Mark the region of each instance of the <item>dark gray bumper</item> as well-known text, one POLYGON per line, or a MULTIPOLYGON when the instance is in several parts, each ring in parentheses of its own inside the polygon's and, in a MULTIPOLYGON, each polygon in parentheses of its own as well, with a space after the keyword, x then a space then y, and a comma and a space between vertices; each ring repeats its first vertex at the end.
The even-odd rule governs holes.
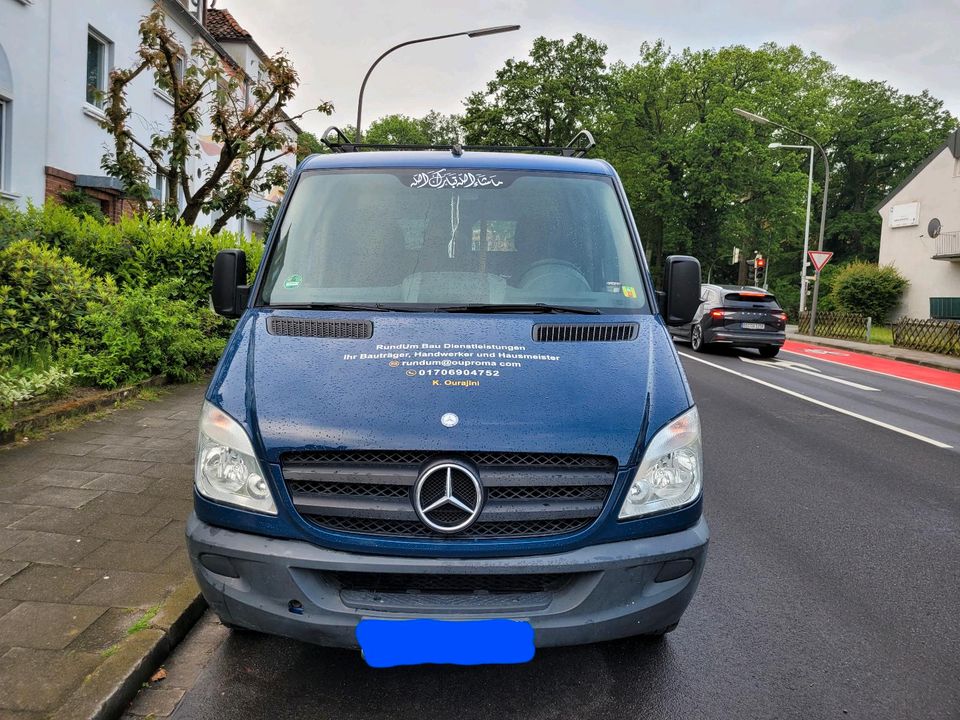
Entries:
POLYGON ((528 620, 534 628, 537 647, 581 644, 653 632, 677 622, 691 599, 702 572, 709 532, 703 518, 692 528, 667 535, 598 545, 560 554, 503 558, 468 558, 446 559, 362 555, 322 548, 305 542, 275 539, 221 529, 204 523, 192 515, 187 524, 188 548, 194 571, 207 602, 227 623, 328 646, 357 647, 355 628, 361 617, 464 619, 502 617, 528 620), (465 574, 572 574, 568 582, 555 591, 510 595, 469 596, 445 595, 384 595, 342 590, 330 576, 331 572, 465 574), (654 581, 666 561, 692 559, 694 568, 677 579, 654 581), (302 613, 291 612, 291 600, 299 603, 302 613))
POLYGON ((754 332, 744 331, 738 332, 726 331, 721 328, 708 329, 704 336, 704 340, 708 343, 729 344, 742 347, 782 346, 786 340, 785 332, 754 332))

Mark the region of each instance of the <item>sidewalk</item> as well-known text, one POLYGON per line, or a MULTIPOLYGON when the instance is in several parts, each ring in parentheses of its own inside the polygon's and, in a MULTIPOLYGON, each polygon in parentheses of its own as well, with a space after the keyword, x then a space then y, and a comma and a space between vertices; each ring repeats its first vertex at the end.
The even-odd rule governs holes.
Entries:
POLYGON ((177 386, 158 400, 109 413, 106 417, 45 439, 0 450, 0 718, 36 719, 50 717, 84 718, 102 710, 102 703, 159 644, 168 643, 170 626, 189 607, 200 608, 184 545, 184 522, 192 508, 192 479, 197 425, 204 384, 177 386))
POLYGON ((955 357, 886 345, 847 340, 805 335, 799 334, 795 325, 787 325, 787 339, 805 343, 853 351, 950 371, 960 372, 960 357, 955 357))

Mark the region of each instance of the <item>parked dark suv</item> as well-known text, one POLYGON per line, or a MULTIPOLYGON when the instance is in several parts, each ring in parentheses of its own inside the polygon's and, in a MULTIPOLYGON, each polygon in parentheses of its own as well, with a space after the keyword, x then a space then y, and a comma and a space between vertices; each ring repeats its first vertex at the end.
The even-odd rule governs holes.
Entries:
POLYGON ((703 284, 701 290, 701 304, 690 324, 670 328, 671 335, 690 341, 693 350, 700 352, 708 351, 711 345, 720 344, 742 347, 757 348, 762 357, 774 357, 785 341, 785 329, 787 316, 777 302, 775 296, 760 288, 749 286, 735 286, 703 284))

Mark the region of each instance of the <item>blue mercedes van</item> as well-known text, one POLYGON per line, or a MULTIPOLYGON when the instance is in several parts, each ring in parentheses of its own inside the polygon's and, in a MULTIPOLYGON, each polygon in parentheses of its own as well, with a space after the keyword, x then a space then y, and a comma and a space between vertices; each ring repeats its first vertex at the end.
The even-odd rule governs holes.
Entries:
POLYGON ((675 628, 700 581, 709 536, 702 510, 703 467, 699 416, 667 328, 689 322, 699 304, 700 266, 693 257, 668 257, 661 290, 655 290, 621 183, 611 165, 562 148, 557 153, 487 152, 461 147, 415 151, 369 151, 359 146, 334 145, 335 152, 306 158, 293 176, 253 284, 248 287, 244 253, 227 249, 215 258, 213 300, 218 313, 240 319, 210 384, 201 415, 195 478, 195 510, 187 526, 189 554, 205 599, 225 624, 332 646, 369 648, 362 628, 434 628, 419 646, 419 661, 443 660, 464 629, 512 621, 536 647, 587 643, 635 635, 662 635, 675 628))

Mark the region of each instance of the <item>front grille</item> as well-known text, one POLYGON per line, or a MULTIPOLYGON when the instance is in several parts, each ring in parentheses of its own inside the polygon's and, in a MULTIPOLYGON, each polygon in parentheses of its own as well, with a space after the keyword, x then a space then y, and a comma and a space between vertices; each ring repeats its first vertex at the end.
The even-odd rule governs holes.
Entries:
MULTIPOLYGON (((444 535, 438 535, 418 521, 318 516, 308 515, 307 519, 319 527, 346 532, 414 538, 428 538, 449 539, 444 535)), ((514 522, 487 522, 479 521, 464 532, 453 537, 459 538, 495 538, 532 537, 562 534, 577 531, 588 525, 591 520, 568 519, 562 520, 520 521, 514 522)))
POLYGON ((368 339, 372 337, 374 327, 370 321, 339 320, 320 320, 290 317, 278 317, 274 316, 267 319, 267 331, 274 335, 301 337, 352 339, 368 339))
MULTIPOLYGON (((617 465, 615 458, 572 454, 476 452, 444 454, 421 451, 311 451, 284 454, 281 458, 283 476, 294 505, 303 518, 316 527, 346 533, 403 538, 426 538, 435 540, 525 538, 573 533, 590 525, 600 514, 616 477, 617 465), (439 459, 463 461, 474 468, 485 490, 484 506, 477 520, 469 528, 454 534, 438 534, 419 521, 411 501, 412 489, 424 466, 439 459)), ((460 520, 451 517, 450 525, 460 520)))
POLYGON ((481 574, 436 574, 432 573, 414 574, 344 572, 332 572, 325 574, 338 585, 340 589, 376 593, 397 593, 470 594, 476 593, 507 594, 556 591, 564 586, 572 578, 565 574, 501 574, 497 575, 481 574))
POLYGON ((533 340, 539 342, 597 342, 628 341, 636 339, 638 332, 638 325, 634 323, 607 323, 601 324, 571 323, 569 324, 538 324, 533 326, 533 340))

